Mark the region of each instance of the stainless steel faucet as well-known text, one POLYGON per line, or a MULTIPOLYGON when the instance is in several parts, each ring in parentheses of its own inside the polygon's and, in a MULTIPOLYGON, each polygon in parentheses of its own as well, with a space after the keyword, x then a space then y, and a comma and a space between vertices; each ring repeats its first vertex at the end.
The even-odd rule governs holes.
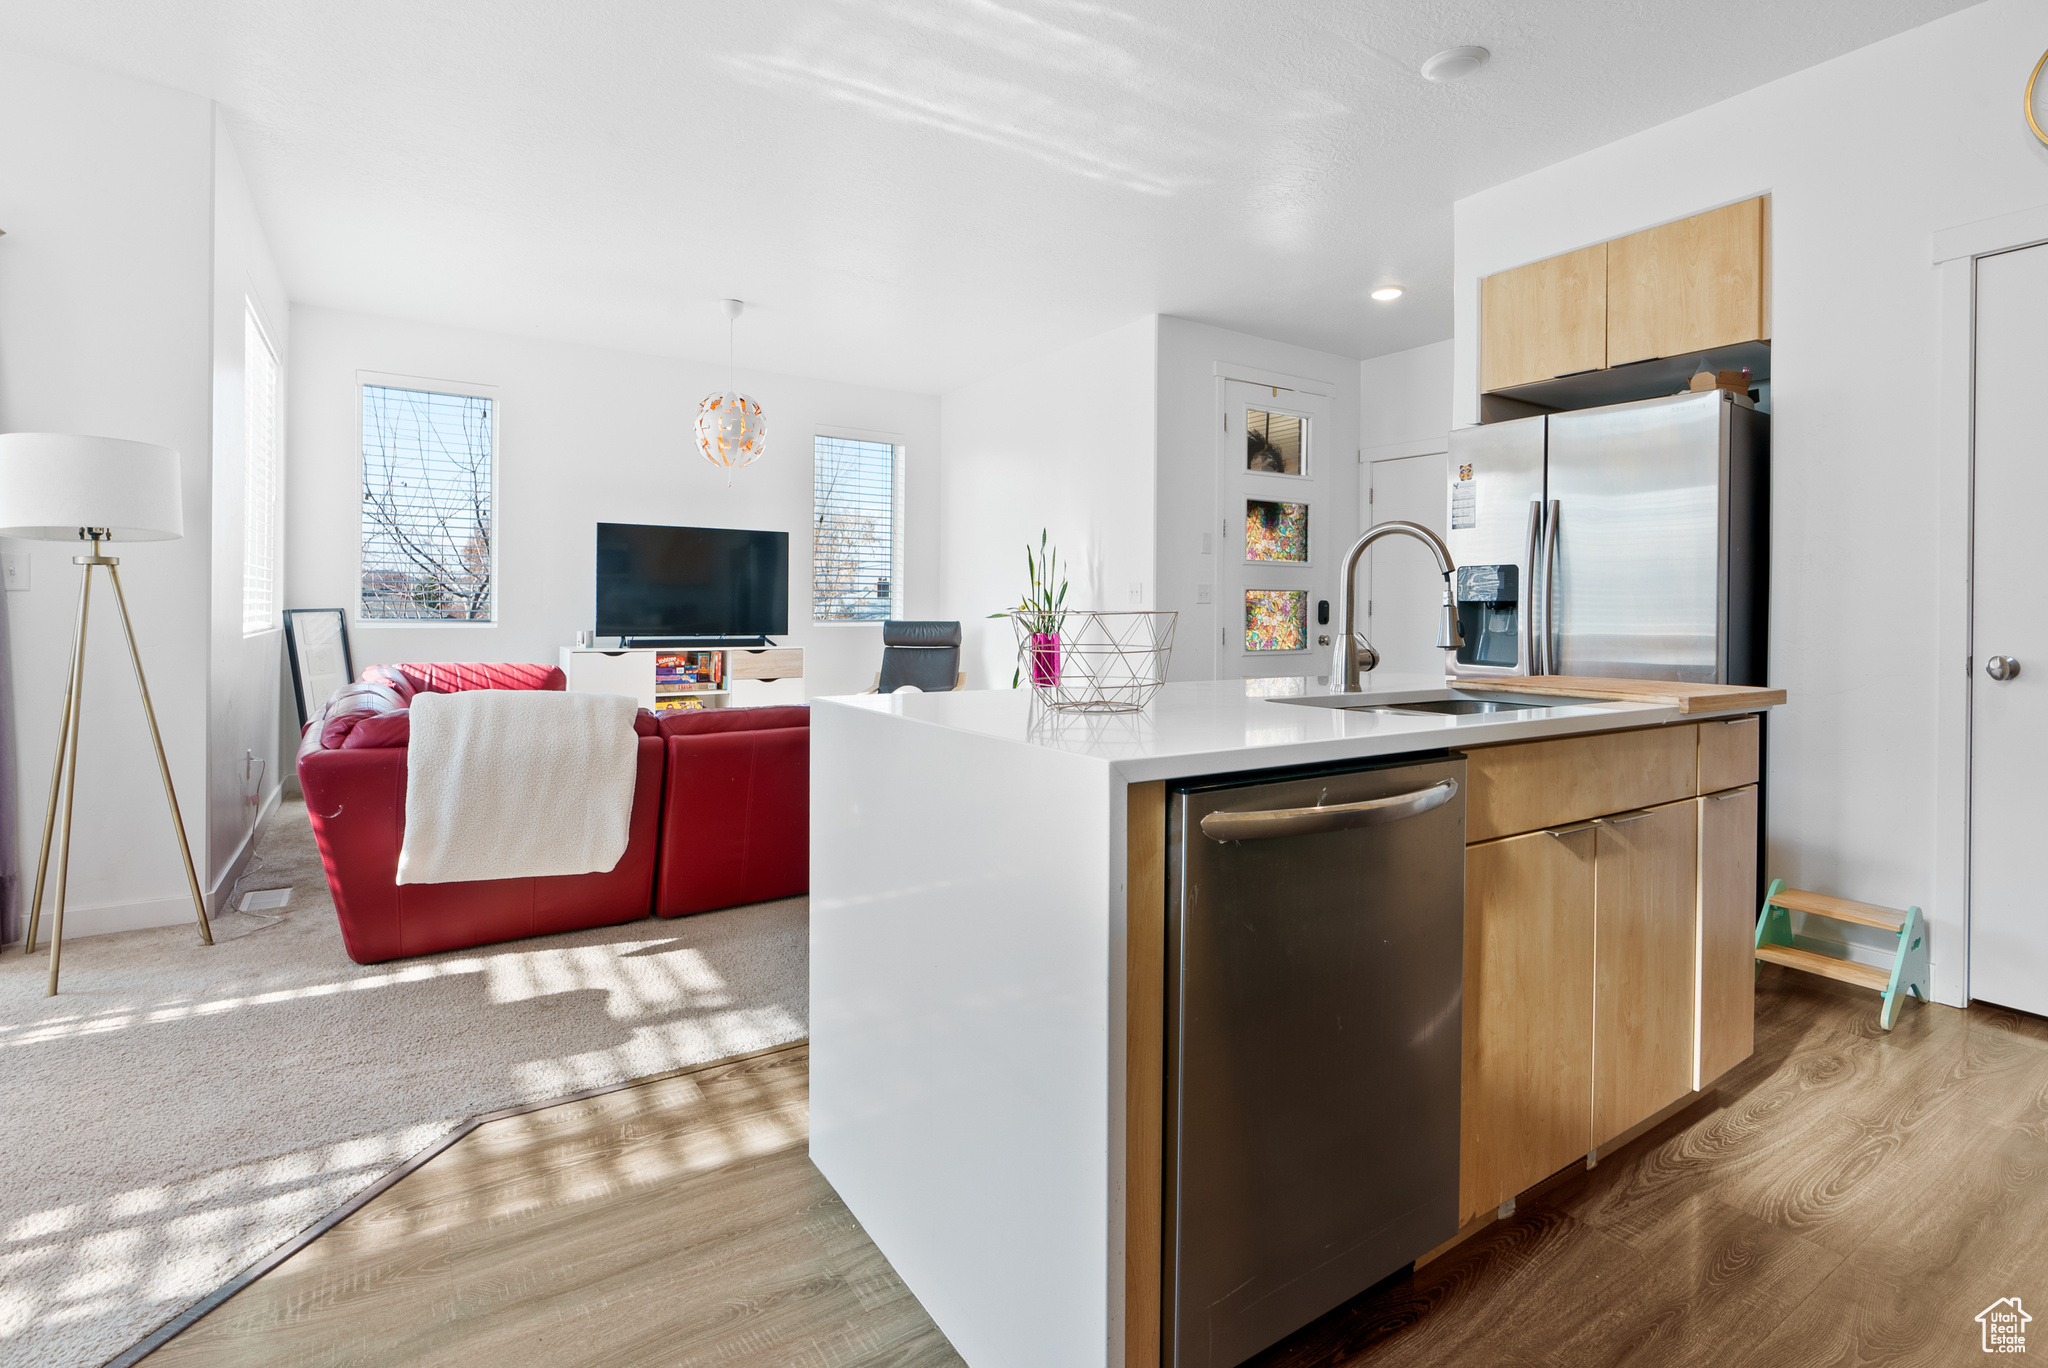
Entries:
MULTIPOLYGON (((1407 535, 1425 543, 1435 557, 1444 585, 1436 646, 1448 650, 1464 645, 1451 595, 1451 577, 1456 569, 1445 542, 1429 528, 1410 521, 1392 520, 1374 525, 1359 538, 1346 555, 1341 567, 1338 628, 1330 678, 1330 689, 1341 692, 1360 691, 1361 659, 1354 630, 1356 589, 1354 572, 1363 553, 1376 541, 1390 534, 1407 535)), ((1377 653, 1362 669, 1368 671, 1377 664, 1377 653)))

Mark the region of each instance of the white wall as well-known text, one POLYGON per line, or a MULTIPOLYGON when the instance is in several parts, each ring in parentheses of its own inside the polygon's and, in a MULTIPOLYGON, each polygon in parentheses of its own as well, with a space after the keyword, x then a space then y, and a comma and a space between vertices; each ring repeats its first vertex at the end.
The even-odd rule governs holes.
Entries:
POLYGON ((786 530, 791 538, 790 643, 806 650, 806 690, 812 696, 865 690, 880 663, 880 625, 813 625, 808 618, 813 433, 821 427, 859 430, 907 445, 906 612, 915 617, 934 613, 938 403, 933 397, 782 375, 739 372, 738 387, 762 401, 768 421, 768 454, 730 477, 697 454, 692 428, 698 399, 727 385, 726 367, 300 306, 292 310, 287 534, 289 607, 347 607, 355 666, 403 661, 556 661, 558 649, 593 624, 595 524, 601 520, 786 530), (494 386, 499 408, 496 526, 498 540, 497 621, 487 625, 376 624, 357 621, 360 493, 359 371, 494 386))
POLYGON ((1068 605, 1081 608, 1150 607, 1153 601, 1154 391, 1159 320, 1149 317, 948 393, 940 401, 943 472, 940 494, 940 616, 963 623, 963 664, 969 688, 1008 687, 1014 672, 1015 642, 1011 625, 987 617, 1016 605, 1027 588, 1022 548, 1036 547, 1043 528, 1062 555, 1071 585, 1068 605), (1136 580, 1146 603, 1131 604, 1127 589, 1136 580))
POLYGON ((201 874, 209 892, 233 877, 261 814, 278 792, 280 779, 279 677, 283 668, 281 626, 246 638, 243 631, 243 581, 245 534, 245 309, 252 303, 288 376, 288 301, 224 118, 214 118, 214 206, 212 511, 210 661, 207 720, 206 867, 201 874))
POLYGON ((1375 449, 1444 439, 1452 424, 1452 396, 1455 342, 1450 339, 1365 360, 1359 363, 1359 420, 1360 444, 1369 460, 1375 449))
MULTIPOLYGON (((213 114, 200 97, 29 57, 0 55, 0 224, 0 430, 77 432, 136 439, 175 447, 183 457, 185 538, 115 546, 175 779, 186 806, 197 859, 205 859, 207 637, 212 421, 210 335, 213 114)), ((95 594, 75 807, 67 935, 183 920, 191 915, 182 870, 111 595, 95 594)), ((32 882, 59 716, 78 579, 71 544, 7 541, 0 550, 29 557, 30 589, 5 595, 18 744, 15 775, 23 903, 32 882)))
POLYGON ((1994 0, 1462 201, 1456 206, 1456 422, 1477 420, 1478 281, 1486 274, 1764 192, 1773 194, 1773 526, 1771 678, 1792 700, 1771 716, 1767 872, 1803 886, 1894 906, 1918 903, 1928 912, 1936 996, 1957 1003, 1962 991, 1962 908, 1936 899, 1937 673, 1961 675, 1962 653, 1936 654, 1942 576, 1932 515, 1938 497, 1939 291, 1929 240, 1936 231, 2048 202, 2048 152, 2025 127, 2020 99, 2031 65, 2048 44, 2048 11, 2035 0, 1994 0))
MULTIPOLYGON (((1170 679, 1214 678, 1218 625, 1217 613, 1225 605, 1196 603, 1196 585, 1220 582, 1217 554, 1201 552, 1201 534, 1220 525, 1216 503, 1219 364, 1237 379, 1247 369, 1311 381, 1330 392, 1332 429, 1322 448, 1339 458, 1325 463, 1332 483, 1321 501, 1337 519, 1322 544, 1337 548, 1331 555, 1318 554, 1318 596, 1336 600, 1336 564, 1358 533, 1359 366, 1356 360, 1172 317, 1158 319, 1156 532, 1158 589, 1156 607, 1180 612, 1170 679)), ((1319 652, 1314 656, 1318 669, 1327 668, 1319 652)))

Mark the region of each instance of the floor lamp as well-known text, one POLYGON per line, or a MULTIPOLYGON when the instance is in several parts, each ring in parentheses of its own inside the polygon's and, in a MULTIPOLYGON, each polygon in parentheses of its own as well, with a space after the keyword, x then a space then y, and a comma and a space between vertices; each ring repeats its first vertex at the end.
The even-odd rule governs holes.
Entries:
POLYGON ((94 571, 104 566, 112 583, 203 942, 214 943, 118 573, 118 558, 102 555, 102 542, 175 539, 183 535, 180 460, 177 451, 144 443, 110 438, 33 433, 0 434, 0 536, 56 541, 90 541, 91 554, 72 557, 82 570, 71 660, 24 953, 35 949, 53 838, 58 833, 60 790, 62 810, 47 995, 55 996, 58 988, 85 667, 87 625, 94 571))

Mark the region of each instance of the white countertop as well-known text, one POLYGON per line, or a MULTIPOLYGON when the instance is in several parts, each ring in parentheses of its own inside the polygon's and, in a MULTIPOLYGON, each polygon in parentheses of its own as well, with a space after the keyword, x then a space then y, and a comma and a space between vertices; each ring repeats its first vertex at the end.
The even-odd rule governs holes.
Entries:
MULTIPOLYGON (((1337 761, 1700 720, 1717 714, 1681 714, 1675 706, 1614 702, 1559 706, 1540 711, 1431 716, 1277 702, 1267 695, 1330 696, 1326 677, 1169 682, 1139 714, 1096 714, 1053 711, 1038 704, 1030 689, 819 697, 812 704, 858 708, 948 730, 1077 755, 1110 765, 1127 783, 1337 761)), ((1373 673, 1357 698, 1363 703, 1395 703, 1446 690, 1441 677, 1373 673)))

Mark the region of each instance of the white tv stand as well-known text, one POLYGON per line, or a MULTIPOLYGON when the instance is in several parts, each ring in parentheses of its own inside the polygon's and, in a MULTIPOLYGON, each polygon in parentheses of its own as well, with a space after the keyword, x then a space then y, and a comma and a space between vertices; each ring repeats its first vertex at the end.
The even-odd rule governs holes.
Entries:
POLYGON ((559 663, 567 676, 569 690, 621 694, 635 698, 641 706, 658 712, 677 708, 685 699, 698 701, 704 708, 804 704, 803 650, 795 647, 731 647, 711 648, 665 647, 604 648, 594 647, 561 647, 559 663), (719 656, 717 682, 658 682, 658 657, 705 658, 719 656))

